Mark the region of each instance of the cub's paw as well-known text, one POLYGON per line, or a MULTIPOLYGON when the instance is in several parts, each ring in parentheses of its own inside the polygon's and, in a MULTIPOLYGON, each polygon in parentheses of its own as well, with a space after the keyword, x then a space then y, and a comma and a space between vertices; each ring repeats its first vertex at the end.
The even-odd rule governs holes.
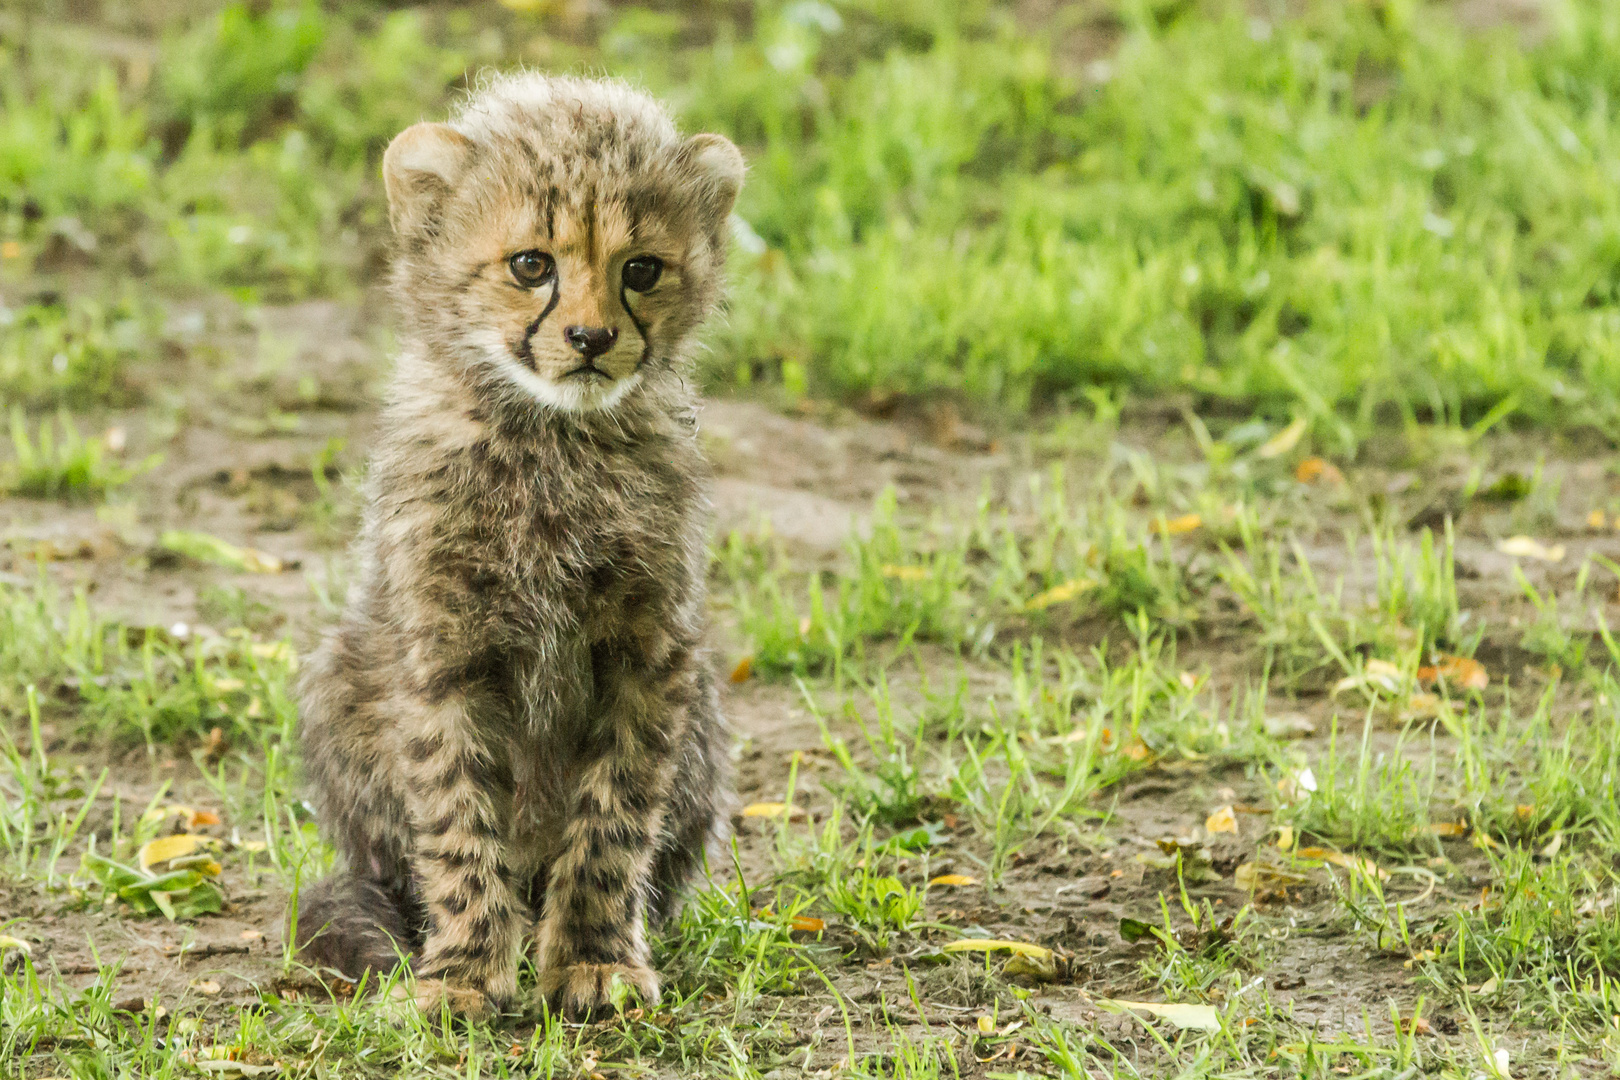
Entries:
POLYGON ((632 964, 597 964, 580 963, 542 970, 539 979, 540 993, 549 1005, 571 1019, 583 1018, 596 1010, 621 1008, 633 993, 643 1005, 656 1005, 660 999, 658 975, 649 968, 632 964))
POLYGON ((485 1020, 499 1011, 494 1001, 480 988, 456 978, 419 978, 416 982, 415 998, 419 1008, 430 1017, 438 1017, 446 1007, 454 1017, 471 1021, 485 1020))

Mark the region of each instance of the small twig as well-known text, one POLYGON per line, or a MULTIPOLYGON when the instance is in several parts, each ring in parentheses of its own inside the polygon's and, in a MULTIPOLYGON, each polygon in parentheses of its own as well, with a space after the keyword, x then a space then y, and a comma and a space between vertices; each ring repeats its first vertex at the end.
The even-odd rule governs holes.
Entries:
POLYGON ((175 956, 181 959, 203 959, 227 955, 245 955, 250 953, 250 947, 245 944, 220 944, 210 943, 194 949, 181 948, 176 950, 164 950, 167 955, 175 956))

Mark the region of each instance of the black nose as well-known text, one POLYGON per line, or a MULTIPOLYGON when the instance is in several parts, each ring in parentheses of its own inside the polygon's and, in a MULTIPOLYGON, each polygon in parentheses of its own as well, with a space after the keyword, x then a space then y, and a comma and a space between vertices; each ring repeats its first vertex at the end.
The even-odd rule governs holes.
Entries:
POLYGON ((616 340, 618 333, 616 329, 601 327, 590 327, 574 325, 566 327, 563 331, 563 336, 571 347, 588 360, 602 354, 612 347, 616 340))

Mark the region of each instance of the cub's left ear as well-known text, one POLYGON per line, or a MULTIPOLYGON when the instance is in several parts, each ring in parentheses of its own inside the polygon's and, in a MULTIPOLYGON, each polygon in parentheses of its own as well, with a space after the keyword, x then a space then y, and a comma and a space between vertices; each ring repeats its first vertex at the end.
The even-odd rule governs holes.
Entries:
POLYGON ((693 136, 682 145, 680 155, 682 162, 695 176, 699 185, 697 197, 704 216, 717 227, 725 221, 733 207, 744 180, 746 168, 742 154, 733 143, 722 135, 705 133, 693 136))

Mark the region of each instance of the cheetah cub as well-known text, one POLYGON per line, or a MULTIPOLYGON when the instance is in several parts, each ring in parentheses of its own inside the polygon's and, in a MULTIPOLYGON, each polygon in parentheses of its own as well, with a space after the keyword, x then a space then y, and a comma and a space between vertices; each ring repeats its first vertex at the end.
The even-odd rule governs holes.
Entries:
POLYGON ((307 778, 322 829, 341 854, 341 869, 299 893, 294 936, 305 961, 358 977, 410 959, 422 1008, 476 1017, 514 1002, 519 955, 532 930, 541 993, 570 1016, 606 1004, 624 982, 649 1003, 659 998, 645 927, 668 916, 726 815, 728 738, 704 649, 706 468, 696 437, 695 400, 685 381, 694 332, 720 295, 726 224, 745 171, 738 149, 716 134, 682 139, 658 103, 620 83, 519 74, 474 94, 450 123, 419 123, 394 138, 383 169, 397 247, 391 287, 402 319, 402 350, 379 425, 357 550, 359 569, 342 619, 309 662, 300 685, 307 778))

